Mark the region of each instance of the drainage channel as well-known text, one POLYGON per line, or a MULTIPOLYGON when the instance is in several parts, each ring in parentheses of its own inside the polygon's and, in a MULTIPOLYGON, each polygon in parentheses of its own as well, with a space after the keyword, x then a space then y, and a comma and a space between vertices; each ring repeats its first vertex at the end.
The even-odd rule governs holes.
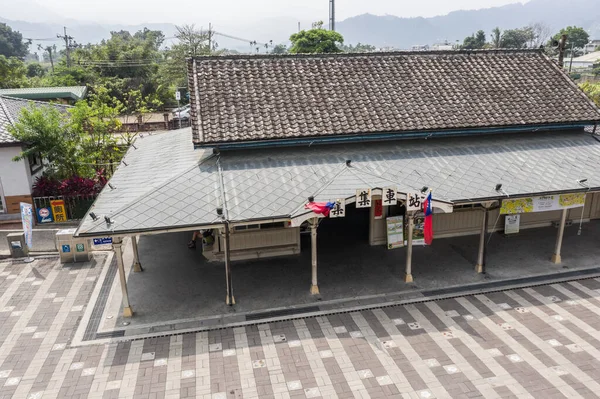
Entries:
POLYGON ((600 277, 600 268, 593 268, 583 270, 564 272, 551 275, 528 277, 516 279, 440 289, 420 291, 420 297, 415 297, 414 293, 407 295, 408 299, 400 299, 387 302, 373 303, 351 307, 330 308, 324 309, 316 305, 293 308, 281 309, 237 315, 235 322, 185 329, 176 331, 173 325, 162 326, 147 334, 127 335, 127 330, 118 330, 95 334, 95 339, 112 338, 117 342, 138 340, 153 337, 161 337, 238 327, 248 326, 306 318, 348 313, 367 310, 430 302, 461 297, 498 292, 515 289, 520 289, 576 281, 587 280, 600 277))

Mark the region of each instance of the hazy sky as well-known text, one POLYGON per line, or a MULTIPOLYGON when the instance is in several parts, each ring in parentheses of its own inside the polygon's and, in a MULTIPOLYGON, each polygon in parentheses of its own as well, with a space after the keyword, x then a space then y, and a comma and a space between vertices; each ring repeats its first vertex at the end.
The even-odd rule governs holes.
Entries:
MULTIPOLYGON (((36 11, 43 12, 50 11, 45 17, 55 14, 64 18, 83 19, 88 21, 128 23, 159 22, 186 23, 207 20, 245 25, 266 17, 291 17, 306 21, 328 18, 328 0, 177 0, 173 1, 155 0, 0 0, 0 16, 14 18, 15 12, 20 12, 22 20, 33 19, 35 7, 22 7, 24 3, 36 3, 40 6, 36 11)), ((367 12, 379 15, 389 14, 404 17, 443 15, 453 10, 486 8, 524 1, 520 0, 336 0, 336 13, 339 20, 367 12)))

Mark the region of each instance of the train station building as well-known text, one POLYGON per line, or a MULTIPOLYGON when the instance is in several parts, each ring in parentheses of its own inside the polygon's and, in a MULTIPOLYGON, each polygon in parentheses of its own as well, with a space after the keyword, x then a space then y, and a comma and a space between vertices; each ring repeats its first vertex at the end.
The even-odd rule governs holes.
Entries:
POLYGON ((124 237, 132 237, 135 271, 142 272, 137 245, 138 236, 202 230, 207 238, 201 249, 205 261, 223 264, 221 284, 226 304, 235 305, 236 265, 251 261, 251 267, 261 268, 261 260, 310 253, 310 281, 306 281, 307 294, 326 295, 327 287, 319 284, 319 251, 330 246, 339 252, 340 262, 344 262, 345 248, 360 243, 387 248, 402 266, 402 281, 413 282, 412 249, 423 244, 424 200, 430 193, 434 241, 459 236, 470 236, 477 246, 472 273, 486 272, 486 244, 494 233, 515 234, 524 229, 556 225, 552 251, 547 254, 547 261, 560 264, 564 227, 600 218, 600 136, 596 130, 600 111, 555 63, 538 50, 490 50, 349 54, 222 56, 188 59, 192 128, 140 136, 79 226, 75 236, 94 238, 112 237, 119 270, 125 317, 134 314, 128 295, 122 245, 124 237))

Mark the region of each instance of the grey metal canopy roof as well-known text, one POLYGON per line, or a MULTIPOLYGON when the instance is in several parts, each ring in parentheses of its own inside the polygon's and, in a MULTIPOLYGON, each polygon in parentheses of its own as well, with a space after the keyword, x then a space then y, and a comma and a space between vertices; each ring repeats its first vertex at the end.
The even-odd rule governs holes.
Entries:
POLYGON ((475 202, 479 200, 500 198, 494 187, 499 182, 511 197, 547 193, 584 191, 576 180, 586 178, 591 190, 600 190, 600 142, 583 131, 567 131, 541 134, 530 133, 445 139, 437 139, 342 145, 280 148, 214 154, 209 150, 194 150, 189 144, 192 130, 184 129, 139 138, 124 158, 127 165, 120 165, 111 180, 114 190, 106 186, 91 209, 99 218, 96 222, 86 215, 75 235, 96 236, 139 233, 195 226, 213 226, 221 223, 215 209, 222 206, 231 222, 248 222, 270 219, 289 220, 306 213, 304 205, 311 194, 319 201, 354 197, 356 189, 396 185, 399 192, 414 192, 425 186, 432 188, 434 199, 456 202, 475 202), (110 226, 106 225, 103 216, 109 216, 114 223, 110 226))

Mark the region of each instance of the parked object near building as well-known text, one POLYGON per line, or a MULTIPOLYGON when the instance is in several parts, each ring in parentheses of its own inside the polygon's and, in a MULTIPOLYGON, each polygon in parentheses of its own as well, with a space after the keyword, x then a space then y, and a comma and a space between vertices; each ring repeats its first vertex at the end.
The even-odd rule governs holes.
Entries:
MULTIPOLYGON (((18 219, 20 201, 32 204, 32 186, 36 178, 43 173, 43 163, 40 157, 33 156, 27 159, 16 162, 12 159, 21 153, 24 144, 15 139, 8 131, 8 127, 17 121, 21 110, 29 106, 33 101, 3 96, 0 96, 0 217, 18 219)), ((65 110, 67 106, 59 105, 51 105, 65 110)), ((48 104, 38 103, 47 107, 48 104)))
MULTIPOLYGON (((326 291, 318 283, 318 234, 324 227, 352 245, 353 239, 384 246, 397 253, 398 263, 404 265, 403 281, 412 282, 414 268, 411 262, 413 245, 423 241, 423 204, 430 192, 434 239, 471 234, 477 247, 475 271, 485 272, 487 234, 504 229, 504 214, 520 214, 520 229, 559 224, 555 249, 547 258, 557 263, 561 261, 562 232, 568 219, 600 219, 600 143, 583 129, 600 123, 600 111, 571 81, 565 72, 538 50, 473 51, 346 54, 227 56, 194 58, 188 61, 192 128, 138 139, 111 180, 115 189, 104 188, 75 234, 79 237, 114 237, 122 285, 124 314, 131 315, 121 248, 125 236, 211 229, 216 233, 212 252, 206 256, 224 262, 226 303, 234 305, 232 261, 310 252, 310 294, 326 291), (310 232, 310 250, 301 248, 301 231, 310 232), (327 207, 329 215, 315 211, 327 207)), ((343 240, 338 255, 344 257, 343 240)))

